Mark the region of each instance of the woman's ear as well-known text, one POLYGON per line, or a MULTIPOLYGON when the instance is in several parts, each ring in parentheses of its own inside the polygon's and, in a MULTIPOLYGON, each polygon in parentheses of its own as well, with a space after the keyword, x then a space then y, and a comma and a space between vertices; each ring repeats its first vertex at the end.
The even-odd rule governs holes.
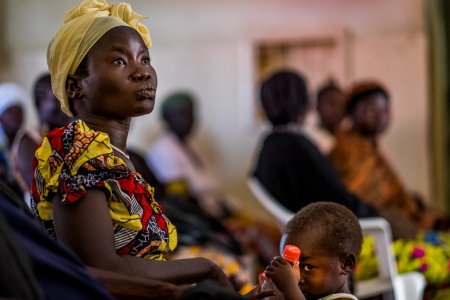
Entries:
POLYGON ((66 93, 69 99, 76 100, 80 99, 83 95, 82 91, 81 76, 75 75, 70 75, 67 77, 66 84, 66 93))
POLYGON ((341 267, 341 274, 343 275, 347 275, 354 271, 354 270, 356 266, 356 255, 353 253, 347 253, 343 255, 342 255, 340 259, 341 267))

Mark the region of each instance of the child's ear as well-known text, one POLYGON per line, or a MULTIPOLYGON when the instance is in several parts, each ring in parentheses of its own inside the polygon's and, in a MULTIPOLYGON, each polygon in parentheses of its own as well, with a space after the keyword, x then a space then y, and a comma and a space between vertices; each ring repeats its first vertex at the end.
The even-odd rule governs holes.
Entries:
POLYGON ((76 100, 80 99, 83 95, 82 91, 81 76, 75 75, 70 75, 67 77, 66 84, 66 93, 69 99, 76 100))
POLYGON ((354 271, 356 264, 356 255, 353 253, 348 253, 343 255, 342 255, 340 259, 341 265, 341 274, 343 275, 347 275, 354 271))

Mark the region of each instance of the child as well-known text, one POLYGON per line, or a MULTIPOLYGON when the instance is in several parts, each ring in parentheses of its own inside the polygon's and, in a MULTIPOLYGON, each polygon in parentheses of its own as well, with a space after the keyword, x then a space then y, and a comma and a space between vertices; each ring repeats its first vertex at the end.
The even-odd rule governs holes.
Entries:
POLYGON ((335 299, 358 299, 351 295, 348 282, 350 273, 354 270, 362 245, 362 231, 357 218, 349 209, 342 205, 331 202, 316 202, 306 206, 296 213, 292 219, 288 222, 280 243, 280 249, 283 249, 285 245, 290 244, 298 246, 302 252, 300 259, 300 280, 297 273, 286 260, 276 256, 266 270, 266 275, 271 278, 286 300, 295 299, 305 299, 309 300, 318 299, 326 300, 335 299))

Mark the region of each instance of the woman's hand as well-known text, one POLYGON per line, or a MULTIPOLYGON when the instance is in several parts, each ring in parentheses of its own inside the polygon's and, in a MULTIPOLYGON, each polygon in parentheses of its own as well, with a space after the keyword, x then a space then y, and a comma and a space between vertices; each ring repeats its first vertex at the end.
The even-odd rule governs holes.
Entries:
POLYGON ((193 258, 193 260, 198 260, 200 264, 204 265, 204 269, 208 270, 209 276, 206 277, 216 281, 223 286, 233 288, 233 286, 230 280, 219 266, 213 262, 205 258, 204 258, 198 257, 200 258, 193 258))

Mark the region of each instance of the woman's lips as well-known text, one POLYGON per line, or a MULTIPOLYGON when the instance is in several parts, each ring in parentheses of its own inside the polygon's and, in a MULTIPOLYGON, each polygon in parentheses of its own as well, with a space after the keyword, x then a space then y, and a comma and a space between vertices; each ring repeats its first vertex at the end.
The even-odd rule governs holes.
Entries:
POLYGON ((155 97, 155 90, 153 89, 147 88, 149 89, 143 89, 138 92, 139 98, 144 99, 154 99, 155 97))

